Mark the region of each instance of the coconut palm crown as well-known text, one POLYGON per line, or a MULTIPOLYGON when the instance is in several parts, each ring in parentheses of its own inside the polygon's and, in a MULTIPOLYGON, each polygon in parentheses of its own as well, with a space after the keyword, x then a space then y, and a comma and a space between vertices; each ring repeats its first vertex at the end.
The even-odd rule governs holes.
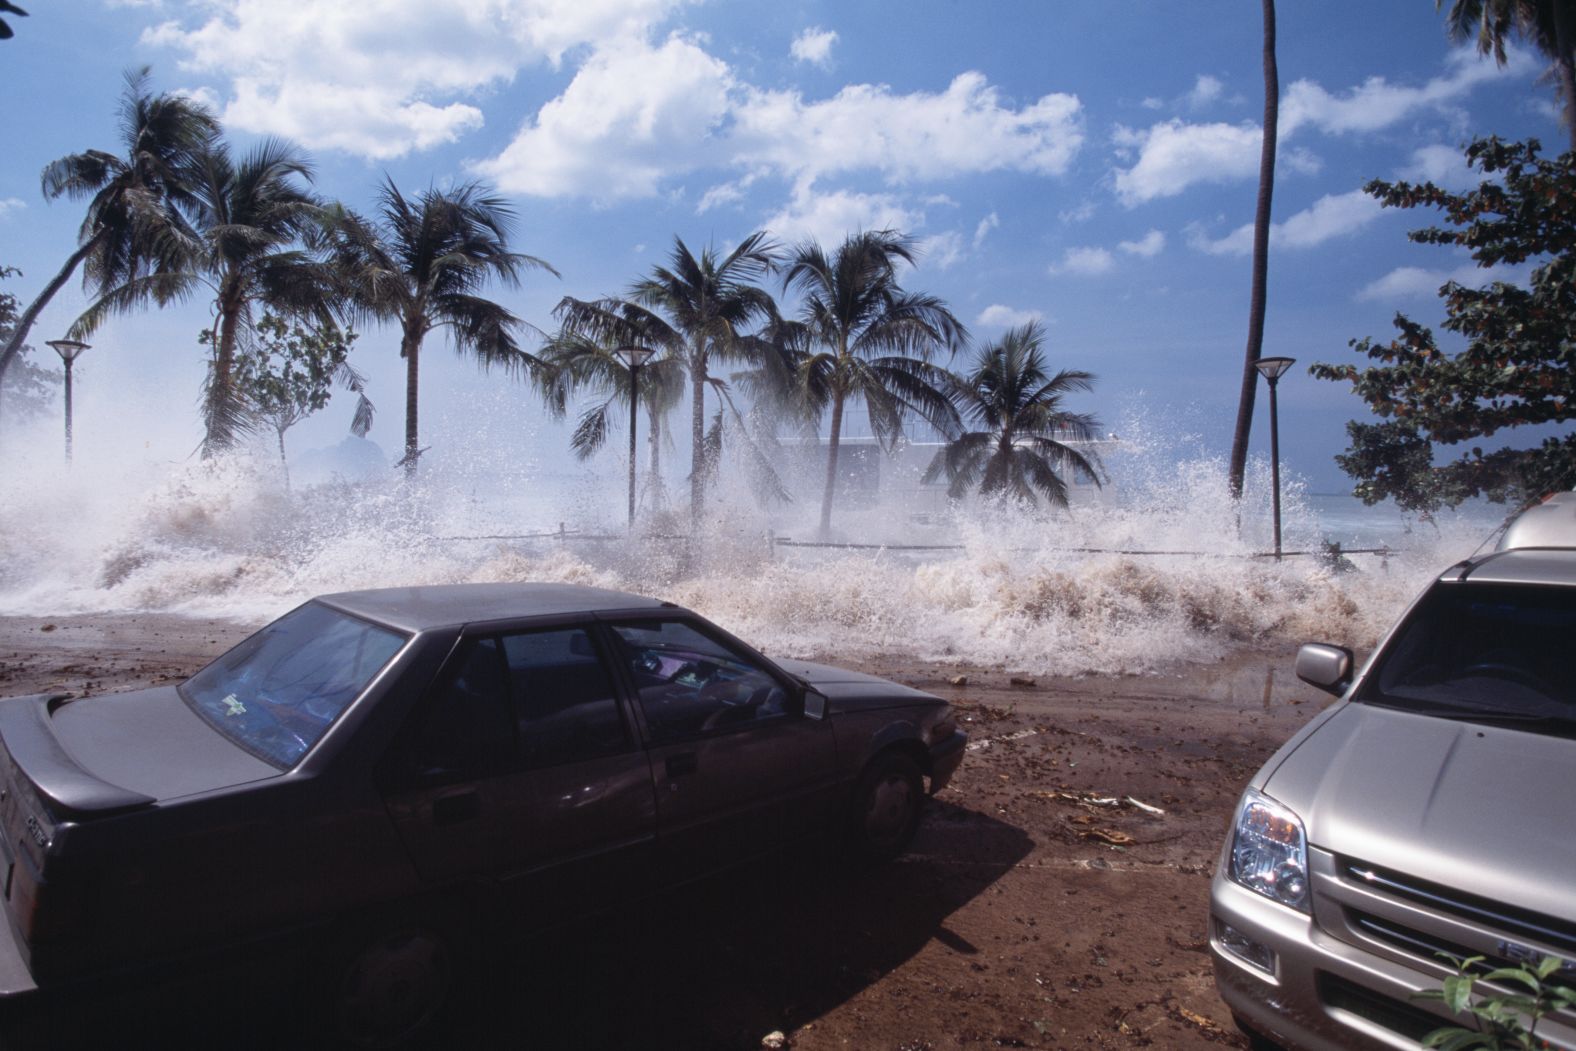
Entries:
POLYGON ((1067 506, 1067 487, 1064 476, 1070 473, 1100 484, 1098 461, 1065 443, 1072 441, 1088 442, 1095 436, 1099 425, 1090 415, 1067 412, 1061 402, 1069 392, 1091 390, 1094 377, 1087 372, 1065 370, 1049 375, 1043 353, 1044 330, 1038 321, 1008 330, 999 341, 981 348, 970 373, 955 378, 952 393, 967 421, 977 429, 965 431, 938 452, 923 477, 927 483, 946 475, 951 498, 960 499, 973 488, 985 495, 1005 496, 1033 505, 1041 495, 1053 506, 1067 506))
POLYGON ((677 236, 666 267, 659 266, 629 289, 626 296, 590 301, 565 298, 555 311, 566 335, 576 335, 607 347, 631 344, 657 349, 665 368, 682 368, 691 385, 691 517, 698 522, 704 513, 706 487, 717 466, 720 426, 707 433, 704 398, 708 386, 725 396, 723 381, 712 375, 713 364, 754 362, 764 347, 750 330, 771 323, 778 315, 772 296, 756 283, 774 269, 777 249, 764 232, 755 232, 724 256, 708 245, 698 256, 677 236))
POLYGON ((107 291, 86 310, 73 327, 73 334, 88 335, 113 315, 129 312, 151 301, 161 305, 206 291, 212 298, 211 359, 202 403, 205 431, 202 447, 205 457, 232 444, 254 421, 234 379, 234 361, 240 344, 253 338, 256 319, 253 306, 263 305, 281 316, 329 325, 336 294, 332 269, 306 249, 320 233, 325 206, 310 188, 314 170, 299 146, 269 137, 236 160, 226 143, 212 141, 195 157, 189 204, 197 239, 177 266, 132 278, 107 291))
POLYGON ((792 358, 791 388, 804 413, 818 420, 824 410, 831 409, 826 476, 820 515, 821 533, 829 532, 845 409, 850 401, 863 401, 873 434, 888 450, 901 435, 904 417, 915 414, 946 435, 956 431, 959 416, 944 392, 949 374, 930 360, 938 351, 952 352, 967 337, 964 327, 938 297, 904 290, 897 281, 898 264, 916 262, 915 241, 909 236, 887 230, 851 234, 830 257, 817 243, 800 244, 785 267, 784 287, 802 296, 795 339, 803 349, 792 358))
POLYGON ((44 168, 40 181, 45 198, 88 199, 87 211, 79 232, 77 248, 29 306, 23 310, 0 351, 0 378, 11 364, 40 313, 80 266, 84 268, 84 286, 95 296, 137 277, 180 269, 196 238, 185 213, 193 205, 197 158, 219 134, 219 123, 205 107, 188 97, 151 92, 147 68, 128 72, 119 108, 119 134, 123 154, 89 150, 57 159, 44 168))
POLYGON ((380 191, 377 218, 371 222, 344 211, 335 218, 336 262, 354 313, 373 319, 397 322, 401 328, 401 354, 406 363, 406 418, 404 467, 413 476, 422 450, 419 444, 419 359, 425 337, 436 328, 447 328, 455 351, 475 358, 485 367, 500 366, 512 372, 530 372, 542 366, 540 359, 521 348, 516 333, 529 326, 501 304, 482 295, 487 284, 495 280, 510 288, 518 288, 522 273, 533 268, 559 275, 545 260, 513 251, 510 244, 516 216, 505 200, 477 182, 446 189, 431 188, 409 198, 388 178, 380 191))
MULTIPOLYGON (((1451 0, 1446 16, 1447 33, 1457 44, 1471 39, 1480 55, 1492 54, 1500 67, 1507 63, 1506 42, 1512 35, 1519 35, 1552 61, 1554 78, 1564 105, 1563 118, 1572 148, 1576 150, 1576 4, 1568 0, 1451 0)), ((1445 8, 1445 0, 1436 0, 1436 10, 1445 8)))

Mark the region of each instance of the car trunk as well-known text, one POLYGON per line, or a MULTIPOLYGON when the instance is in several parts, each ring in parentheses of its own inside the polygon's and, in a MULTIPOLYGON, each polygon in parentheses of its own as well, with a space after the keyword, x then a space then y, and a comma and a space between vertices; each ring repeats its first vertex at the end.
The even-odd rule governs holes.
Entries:
POLYGON ((3 893, 9 922, 30 952, 35 976, 50 963, 37 952, 40 944, 81 949, 91 942, 95 911, 106 904, 101 870, 91 856, 81 858, 85 827, 118 824, 164 802, 278 775, 280 771, 234 746, 190 711, 172 687, 73 701, 61 696, 34 695, 0 701, 0 863, 4 878, 3 893))

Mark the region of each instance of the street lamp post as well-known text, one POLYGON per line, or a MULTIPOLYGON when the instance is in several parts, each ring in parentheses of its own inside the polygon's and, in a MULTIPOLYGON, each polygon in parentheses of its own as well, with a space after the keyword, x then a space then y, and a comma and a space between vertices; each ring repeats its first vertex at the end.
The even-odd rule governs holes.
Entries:
POLYGON ((1295 363, 1295 359, 1287 357, 1263 357, 1254 362, 1254 366, 1268 381, 1270 400, 1270 416, 1274 549, 1276 561, 1280 561, 1282 557, 1281 507, 1281 492, 1279 468, 1277 386, 1279 378, 1295 363))
POLYGON ((637 455, 636 436, 638 405, 638 375, 640 369, 654 353, 653 348, 634 346, 620 346, 612 352, 630 371, 629 467, 628 500, 628 526, 633 529, 636 505, 636 459, 637 455))
POLYGON ((72 460, 72 403, 73 383, 72 370, 75 359, 91 346, 87 343, 69 339, 46 341, 59 355, 64 365, 64 406, 65 460, 69 465, 72 460))

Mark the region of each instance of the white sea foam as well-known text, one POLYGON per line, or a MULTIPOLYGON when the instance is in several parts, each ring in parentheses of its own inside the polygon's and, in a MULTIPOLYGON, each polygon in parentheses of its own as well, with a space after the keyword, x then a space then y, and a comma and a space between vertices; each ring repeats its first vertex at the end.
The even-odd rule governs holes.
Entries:
MULTIPOLYGON (((880 503, 839 509, 837 537, 887 548, 850 550, 772 545, 769 536, 811 538, 812 499, 791 513, 761 511, 742 485, 724 486, 700 541, 654 538, 630 542, 608 520, 607 480, 588 493, 524 470, 502 475, 483 463, 422 482, 332 483, 289 492, 268 458, 241 454, 209 463, 7 468, 0 491, 0 612, 16 614, 159 610, 261 622, 318 593, 379 586, 488 580, 565 580, 659 595, 692 607, 775 654, 866 656, 897 651, 928 659, 971 661, 1042 673, 1149 672, 1179 660, 1208 661, 1250 641, 1322 639, 1369 647, 1430 575, 1476 548, 1486 533, 1482 516, 1415 530, 1392 557, 1350 556, 1351 569, 1309 556, 1270 560, 1266 469, 1256 465, 1243 506, 1227 500, 1221 464, 1126 440, 1114 496, 1053 516, 991 506, 915 517, 911 494, 890 494, 880 503), (562 523, 567 538, 495 539, 500 534, 556 533, 562 523), (949 544, 956 550, 908 550, 904 546, 949 544)), ((1318 548, 1325 531, 1298 484, 1291 482, 1284 512, 1287 550, 1318 548)), ((657 533, 688 529, 684 515, 655 522, 657 533)))

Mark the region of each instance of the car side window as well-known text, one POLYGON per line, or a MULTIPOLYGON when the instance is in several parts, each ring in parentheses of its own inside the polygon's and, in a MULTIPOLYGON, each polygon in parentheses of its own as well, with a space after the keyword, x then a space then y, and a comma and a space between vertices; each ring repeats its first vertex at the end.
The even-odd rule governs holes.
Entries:
POLYGON ((574 628, 508 635, 502 641, 510 682, 521 763, 530 766, 547 766, 617 753, 630 747, 630 737, 609 675, 584 628, 574 628))
POLYGON ((789 694, 775 678, 749 658, 680 620, 644 620, 613 625, 652 739, 658 742, 781 719, 788 715, 789 694))
POLYGON ((481 776, 509 762, 515 753, 515 726, 510 710, 506 670, 497 640, 488 638, 466 641, 437 688, 414 743, 415 766, 424 775, 481 776))

